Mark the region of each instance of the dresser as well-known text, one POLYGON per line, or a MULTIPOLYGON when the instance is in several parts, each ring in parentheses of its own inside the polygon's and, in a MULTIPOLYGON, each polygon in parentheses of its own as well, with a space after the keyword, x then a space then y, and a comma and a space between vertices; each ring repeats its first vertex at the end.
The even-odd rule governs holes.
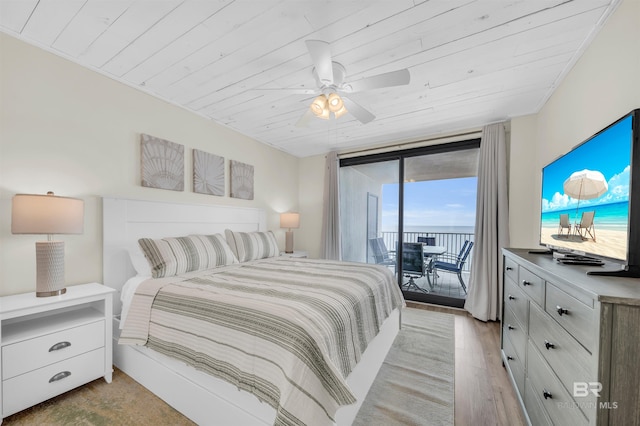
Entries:
POLYGON ((550 254, 529 253, 527 249, 504 249, 504 282, 501 342, 503 362, 528 420, 533 425, 626 425, 640 425, 640 279, 591 276, 585 272, 601 267, 558 264, 550 254))
POLYGON ((0 420, 10 415, 103 376, 110 384, 112 376, 112 295, 115 290, 96 283, 68 286, 65 295, 38 298, 32 293, 0 297, 0 382, 0 420))

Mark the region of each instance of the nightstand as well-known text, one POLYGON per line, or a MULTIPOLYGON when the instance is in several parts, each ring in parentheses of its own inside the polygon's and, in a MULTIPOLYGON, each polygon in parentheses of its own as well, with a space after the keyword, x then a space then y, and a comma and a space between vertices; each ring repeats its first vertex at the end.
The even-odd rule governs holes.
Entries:
POLYGON ((283 256, 293 258, 306 258, 308 257, 308 253, 309 252, 305 251, 294 250, 294 252, 293 253, 289 253, 283 252, 285 251, 280 252, 280 256, 283 256))
POLYGON ((112 379, 112 295, 115 290, 97 283, 67 286, 67 293, 57 296, 36 298, 36 292, 0 297, 0 377, 1 381, 0 394, 0 420, 10 415, 101 377, 110 383, 112 379))

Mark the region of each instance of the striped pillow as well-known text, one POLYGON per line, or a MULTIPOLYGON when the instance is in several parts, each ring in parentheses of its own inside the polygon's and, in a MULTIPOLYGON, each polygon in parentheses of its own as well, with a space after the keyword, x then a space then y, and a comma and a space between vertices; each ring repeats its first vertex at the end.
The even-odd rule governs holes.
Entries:
POLYGON ((279 256, 279 251, 275 237, 272 231, 262 232, 234 232, 227 229, 225 232, 226 239, 239 262, 243 262, 265 258, 279 256))
POLYGON ((151 268, 152 278, 169 277, 192 271, 203 270, 231 264, 239 263, 221 233, 212 235, 193 235, 182 237, 157 239, 141 238, 138 242, 151 268))

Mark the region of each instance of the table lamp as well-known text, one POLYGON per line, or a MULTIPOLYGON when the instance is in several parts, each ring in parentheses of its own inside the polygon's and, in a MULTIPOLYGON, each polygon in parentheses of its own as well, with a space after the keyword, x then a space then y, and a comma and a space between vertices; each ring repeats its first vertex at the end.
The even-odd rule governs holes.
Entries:
POLYGON ((288 228, 288 231, 286 232, 285 253, 293 253, 293 232, 290 230, 293 228, 299 228, 299 213, 281 213, 280 218, 280 228, 288 228))
POLYGON ((74 198, 54 196, 53 192, 49 192, 45 195, 17 194, 12 198, 12 219, 11 228, 12 234, 44 234, 48 236, 47 241, 36 242, 36 259, 37 263, 36 296, 43 297, 60 295, 66 292, 64 285, 64 241, 53 241, 53 234, 83 234, 84 220, 84 201, 74 198))

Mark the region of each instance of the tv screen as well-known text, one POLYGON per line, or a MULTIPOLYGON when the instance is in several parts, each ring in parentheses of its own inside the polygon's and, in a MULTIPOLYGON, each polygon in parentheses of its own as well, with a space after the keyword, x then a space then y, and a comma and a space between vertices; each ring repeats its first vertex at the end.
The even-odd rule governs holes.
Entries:
POLYGON ((631 256, 630 236, 634 231, 631 227, 637 227, 630 218, 634 217, 631 210, 632 190, 640 191, 640 187, 632 189, 634 145, 637 145, 639 110, 635 110, 618 120, 543 168, 542 173, 542 191, 540 243, 551 248, 613 260, 626 266, 637 256, 631 256))

